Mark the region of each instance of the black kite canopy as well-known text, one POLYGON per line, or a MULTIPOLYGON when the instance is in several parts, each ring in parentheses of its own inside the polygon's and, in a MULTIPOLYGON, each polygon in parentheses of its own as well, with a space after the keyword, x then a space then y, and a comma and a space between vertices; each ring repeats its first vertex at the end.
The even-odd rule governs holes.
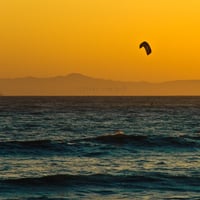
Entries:
POLYGON ((141 48, 144 47, 146 51, 147 55, 149 55, 152 51, 150 45, 145 41, 141 43, 139 47, 141 48))

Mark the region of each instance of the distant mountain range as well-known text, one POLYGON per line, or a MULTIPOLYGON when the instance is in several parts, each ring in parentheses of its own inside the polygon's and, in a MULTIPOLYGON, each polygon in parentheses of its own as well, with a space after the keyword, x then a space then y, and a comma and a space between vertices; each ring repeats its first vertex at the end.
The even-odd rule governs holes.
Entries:
POLYGON ((185 95, 200 95, 200 80, 181 80, 158 83, 138 82, 127 82, 107 80, 94 78, 83 75, 78 73, 74 73, 66 76, 62 76, 47 78, 38 78, 30 77, 10 79, 0 79, 0 93, 6 96, 152 96, 185 95))

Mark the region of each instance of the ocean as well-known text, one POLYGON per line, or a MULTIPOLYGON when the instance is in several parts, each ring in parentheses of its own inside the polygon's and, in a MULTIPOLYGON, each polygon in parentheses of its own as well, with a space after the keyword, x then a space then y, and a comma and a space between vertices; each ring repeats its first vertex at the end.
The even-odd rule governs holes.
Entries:
POLYGON ((1 96, 0 101, 0 199, 19 200, 58 200, 101 199, 105 200, 126 199, 146 200, 169 199, 200 199, 200 97, 7 97, 1 96))

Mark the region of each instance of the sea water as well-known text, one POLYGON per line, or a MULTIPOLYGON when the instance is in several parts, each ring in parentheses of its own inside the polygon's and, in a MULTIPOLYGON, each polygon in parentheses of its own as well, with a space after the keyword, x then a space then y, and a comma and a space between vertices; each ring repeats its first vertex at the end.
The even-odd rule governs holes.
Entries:
POLYGON ((0 199, 31 200, 40 199, 44 200, 49 199, 103 199, 107 200, 124 199, 200 199, 200 97, 0 97, 0 199))

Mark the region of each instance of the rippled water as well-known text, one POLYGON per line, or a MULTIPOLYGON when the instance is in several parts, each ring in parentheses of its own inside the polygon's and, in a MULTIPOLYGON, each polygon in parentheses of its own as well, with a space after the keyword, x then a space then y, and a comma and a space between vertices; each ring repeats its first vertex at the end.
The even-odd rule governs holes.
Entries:
POLYGON ((200 101, 200 97, 0 97, 0 199, 200 199, 200 101), (121 134, 117 134, 116 130, 121 130, 121 134))

